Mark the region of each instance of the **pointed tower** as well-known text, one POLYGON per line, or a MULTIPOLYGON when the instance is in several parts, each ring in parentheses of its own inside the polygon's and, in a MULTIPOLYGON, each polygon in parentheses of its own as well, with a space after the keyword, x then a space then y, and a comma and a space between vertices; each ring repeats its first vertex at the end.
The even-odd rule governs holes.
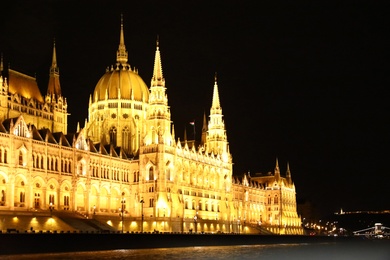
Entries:
POLYGON ((279 182, 281 175, 280 176, 280 172, 278 160, 276 157, 276 163, 274 171, 275 180, 278 182, 279 182))
POLYGON ((286 178, 288 184, 291 185, 292 183, 291 173, 290 170, 289 163, 287 163, 286 178))
POLYGON ((3 63, 3 54, 1 53, 0 68, 0 77, 3 76, 3 72, 4 68, 3 63))
POLYGON ((63 132, 65 135, 67 132, 67 115, 68 117, 67 108, 67 104, 66 99, 62 96, 60 83, 60 79, 59 68, 57 64, 56 44, 54 40, 53 47, 52 61, 49 73, 49 79, 47 91, 47 94, 45 98, 45 102, 49 104, 52 108, 53 114, 53 127, 52 132, 63 132))
POLYGON ((171 131, 171 117, 170 108, 168 105, 168 98, 166 93, 165 80, 163 76, 161 57, 159 46, 159 40, 157 37, 153 73, 150 89, 148 109, 146 113, 146 134, 144 140, 144 144, 141 148, 139 160, 141 162, 140 169, 141 176, 145 176, 150 174, 151 168, 154 172, 155 187, 154 191, 156 200, 155 213, 157 217, 169 216, 171 210, 168 199, 168 190, 169 184, 172 180, 171 173, 174 169, 175 153, 173 147, 173 134, 171 131))
POLYGON ((120 39, 119 46, 117 52, 117 65, 119 65, 126 66, 128 61, 128 53, 126 50, 126 48, 124 40, 123 20, 123 15, 121 15, 121 24, 120 35, 120 39))
POLYGON ((204 111, 203 120, 202 130, 201 139, 201 144, 203 147, 206 143, 207 135, 207 123, 206 114, 204 111))
MULTIPOLYGON (((62 96, 60 83, 59 76, 59 69, 57 65, 56 47, 55 42, 55 40, 53 46, 52 63, 50 68, 49 77, 49 82, 47 92, 47 97, 53 99, 53 98, 57 99, 58 97, 62 96)), ((56 100, 52 100, 53 103, 56 100)))
POLYGON ((162 143, 168 145, 172 145, 171 122, 171 116, 170 109, 168 105, 168 100, 166 92, 165 84, 165 80, 163 75, 160 50, 159 49, 159 41, 157 38, 156 46, 156 50, 154 64, 153 75, 151 80, 151 84, 149 98, 149 107, 147 112, 146 123, 146 127, 147 131, 146 136, 144 141, 145 145, 155 144, 162 143))
POLYGON ((229 159, 230 155, 228 152, 228 144, 226 132, 222 113, 222 109, 220 105, 220 101, 219 97, 217 80, 217 76, 215 73, 214 84, 214 88, 213 92, 212 105, 210 111, 210 118, 208 126, 208 132, 206 140, 206 151, 213 154, 222 156, 223 159, 226 163, 229 159))
POLYGON ((187 142, 187 137, 186 126, 184 129, 184 134, 183 141, 187 142))
POLYGON ((6 80, 6 76, 4 74, 3 58, 3 54, 1 54, 0 69, 0 121, 2 121, 6 119, 7 118, 8 104, 8 85, 6 80))

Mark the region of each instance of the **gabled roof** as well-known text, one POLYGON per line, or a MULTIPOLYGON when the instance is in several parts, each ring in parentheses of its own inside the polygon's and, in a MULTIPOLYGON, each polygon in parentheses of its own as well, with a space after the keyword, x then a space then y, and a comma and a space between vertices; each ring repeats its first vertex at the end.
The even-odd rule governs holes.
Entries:
POLYGON ((41 135, 38 130, 35 126, 36 125, 32 125, 31 127, 32 131, 32 135, 34 140, 43 141, 44 141, 44 139, 41 135))
POLYGON ((56 140, 50 131, 51 130, 44 128, 46 129, 42 129, 38 130, 39 133, 43 139, 49 143, 56 144, 58 144, 56 140))
POLYGON ((93 140, 88 139, 87 141, 88 143, 90 152, 94 153, 98 153, 98 150, 96 146, 92 141, 93 140))
POLYGON ((52 134, 58 144, 63 145, 61 146, 71 147, 71 146, 63 132, 57 132, 52 134))
POLYGON ((110 155, 113 157, 119 157, 118 153, 117 152, 113 146, 111 144, 110 146, 110 155))
POLYGON ((0 124, 0 132, 3 133, 10 133, 8 132, 7 131, 3 124, 0 124))
POLYGON ((71 148, 72 147, 73 147, 74 140, 76 140, 75 135, 74 133, 67 133, 69 134, 65 135, 65 137, 68 142, 71 148))
POLYGON ((10 133, 11 125, 12 125, 16 122, 19 117, 14 117, 16 118, 10 118, 3 121, 2 124, 4 127, 6 131, 6 133, 10 133))

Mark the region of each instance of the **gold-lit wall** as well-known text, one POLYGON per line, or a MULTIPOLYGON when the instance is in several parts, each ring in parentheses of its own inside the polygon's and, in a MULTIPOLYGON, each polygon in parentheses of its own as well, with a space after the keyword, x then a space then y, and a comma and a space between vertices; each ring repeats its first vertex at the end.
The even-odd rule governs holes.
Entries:
POLYGON ((74 133, 67 133, 67 101, 60 95, 59 75, 54 51, 50 77, 53 85, 48 88, 52 93, 43 98, 36 85, 35 79, 18 74, 20 78, 28 79, 30 90, 35 96, 23 96, 25 89, 18 83, 12 83, 16 93, 11 93, 6 77, 0 75, 0 211, 64 211, 75 212, 98 219, 115 229, 129 231, 252 233, 270 232, 282 234, 302 234, 301 223, 296 210, 295 188, 289 172, 282 178, 277 164, 273 173, 263 176, 233 175, 233 162, 229 147, 218 90, 217 78, 214 79, 213 94, 208 123, 205 119, 201 142, 176 138, 165 86, 159 47, 157 42, 151 87, 147 87, 134 68, 127 64, 127 53, 124 45, 122 24, 116 65, 107 71, 98 82, 88 104, 89 119, 74 133))

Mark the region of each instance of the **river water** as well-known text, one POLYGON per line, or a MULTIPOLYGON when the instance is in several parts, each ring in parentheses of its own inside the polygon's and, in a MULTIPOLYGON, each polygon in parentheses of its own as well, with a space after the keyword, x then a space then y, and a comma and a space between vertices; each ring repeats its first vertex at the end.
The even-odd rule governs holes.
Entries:
POLYGON ((118 260, 131 259, 151 259, 155 260, 164 259, 174 260, 179 259, 224 259, 222 260, 237 259, 241 260, 250 259, 286 259, 290 260, 313 259, 321 259, 344 260, 349 259, 360 260, 381 260, 390 259, 390 240, 384 241, 367 241, 366 243, 352 244, 326 243, 304 244, 282 244, 268 245, 234 246, 193 247, 173 248, 117 250, 85 252, 57 253, 0 256, 2 260, 25 259, 103 259, 109 260, 114 259, 118 260))

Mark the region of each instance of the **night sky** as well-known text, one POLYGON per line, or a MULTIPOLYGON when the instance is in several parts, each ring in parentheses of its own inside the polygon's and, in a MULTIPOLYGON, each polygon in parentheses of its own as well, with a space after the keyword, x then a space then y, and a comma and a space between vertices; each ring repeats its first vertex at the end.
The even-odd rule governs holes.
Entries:
POLYGON ((283 175, 288 161, 297 192, 297 198, 311 200, 325 215, 336 211, 373 210, 390 209, 389 112, 389 46, 386 10, 390 5, 385 1, 236 1, 187 1, 164 4, 159 1, 8 1, 0 6, 0 51, 3 55, 4 63, 19 71, 36 76, 42 93, 46 94, 53 42, 55 38, 62 91, 68 101, 69 121, 69 132, 74 132, 78 121, 83 126, 88 114, 88 102, 96 84, 108 66, 115 64, 118 45, 121 13, 124 19, 125 44, 129 55, 129 64, 136 67, 146 84, 150 87, 157 37, 159 38, 163 69, 176 137, 183 137, 185 127, 189 138, 193 132, 189 122, 195 119, 197 139, 200 139, 203 114, 209 115, 215 72, 218 76, 219 94, 234 165, 233 175, 273 171, 277 157, 283 175))

